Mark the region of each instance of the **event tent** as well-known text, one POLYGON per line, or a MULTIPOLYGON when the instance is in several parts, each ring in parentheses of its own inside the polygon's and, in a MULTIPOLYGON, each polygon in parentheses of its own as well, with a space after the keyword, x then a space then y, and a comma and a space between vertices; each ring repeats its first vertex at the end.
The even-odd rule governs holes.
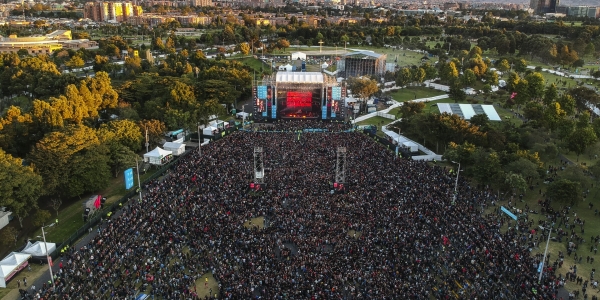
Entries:
POLYGON ((45 261, 47 256, 46 252, 46 248, 47 246, 48 255, 51 255, 56 249, 56 245, 57 244, 48 242, 44 243, 43 241, 37 241, 34 243, 28 242, 26 246, 20 253, 27 254, 29 254, 34 257, 41 258, 45 261))
POLYGON ((28 260, 31 256, 30 254, 26 254, 13 252, 0 261, 0 287, 5 288, 8 281, 13 277, 21 270, 27 266, 28 260))
POLYGON ((164 142, 163 148, 168 151, 171 151, 174 156, 177 156, 183 154, 185 151, 185 144, 181 143, 170 142, 166 142, 165 144, 164 142))
POLYGON ((162 165, 167 162, 172 158, 172 152, 159 148, 161 147, 156 147, 155 149, 145 154, 144 155, 144 161, 154 165, 162 165))

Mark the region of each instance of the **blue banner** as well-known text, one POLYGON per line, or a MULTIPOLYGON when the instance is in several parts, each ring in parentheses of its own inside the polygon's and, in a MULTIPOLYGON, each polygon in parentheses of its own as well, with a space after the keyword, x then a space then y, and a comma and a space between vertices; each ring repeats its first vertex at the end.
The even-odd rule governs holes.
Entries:
POLYGON ((258 86, 257 89, 257 97, 260 99, 267 99, 267 86, 258 86))
POLYGON ((501 206, 501 210, 504 212, 510 217, 515 220, 517 220, 518 219, 516 215, 515 215, 510 211, 503 206, 501 206))
POLYGON ((276 116, 277 112, 277 107, 278 106, 274 105, 272 107, 272 118, 276 118, 277 114, 276 116))
POLYGON ((262 112, 262 116, 265 117, 267 117, 267 111, 266 110, 262 112))
POLYGON ((332 87, 332 99, 335 100, 341 100, 341 87, 332 87))
POLYGON ((323 106, 322 109, 322 118, 323 120, 327 119, 327 106, 323 106))
POLYGON ((132 168, 130 168, 124 171, 125 182, 125 185, 126 189, 129 189, 133 187, 134 183, 133 171, 132 168))

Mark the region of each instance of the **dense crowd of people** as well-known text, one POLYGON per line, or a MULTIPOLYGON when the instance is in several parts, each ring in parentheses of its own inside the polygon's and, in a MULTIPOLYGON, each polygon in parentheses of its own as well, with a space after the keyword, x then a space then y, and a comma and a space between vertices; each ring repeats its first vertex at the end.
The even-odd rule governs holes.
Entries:
MULTIPOLYGON (((220 286, 207 297, 226 299, 392 299, 554 299, 562 279, 555 275, 552 266, 545 268, 545 276, 539 284, 536 271, 543 257, 528 255, 533 242, 528 219, 501 232, 499 228, 509 222, 505 215, 496 212, 482 215, 483 209, 499 199, 489 191, 472 188, 462 180, 458 180, 458 194, 454 197, 455 175, 444 168, 417 161, 395 158, 394 154, 359 132, 299 133, 294 131, 323 125, 282 122, 270 125, 269 129, 289 132, 238 132, 204 147, 201 155, 194 151, 178 161, 168 175, 146 184, 142 201, 131 200, 111 220, 106 220, 98 229, 98 235, 82 248, 69 250, 62 258, 62 267, 56 277, 54 289, 45 287, 38 295, 45 299, 55 294, 60 299, 132 299, 137 291, 144 291, 160 299, 196 299, 204 287, 205 274, 212 273, 220 286), (334 191, 336 151, 338 147, 347 147, 347 161, 345 191, 334 191), (258 190, 249 188, 254 176, 253 150, 256 145, 264 150, 265 183, 258 190), (265 228, 243 226, 245 222, 263 216, 265 228)), ((346 124, 334 124, 331 129, 351 128, 346 124)))

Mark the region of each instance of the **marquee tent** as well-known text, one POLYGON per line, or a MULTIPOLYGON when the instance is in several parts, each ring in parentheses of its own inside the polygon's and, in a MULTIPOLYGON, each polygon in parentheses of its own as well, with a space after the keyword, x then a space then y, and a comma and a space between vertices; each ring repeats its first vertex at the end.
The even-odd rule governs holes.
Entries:
POLYGON ((168 151, 171 151, 173 155, 177 156, 183 154, 185 151, 185 144, 181 143, 170 142, 166 142, 165 144, 164 142, 163 148, 168 151))
POLYGON ((145 154, 144 155, 144 161, 154 165, 162 165, 166 163, 171 160, 172 156, 172 152, 159 148, 161 147, 156 147, 155 149, 145 154))
POLYGON ((46 252, 46 248, 47 246, 48 255, 52 254, 56 249, 56 245, 55 243, 51 243, 47 242, 45 245, 43 241, 37 241, 34 243, 28 242, 27 245, 20 253, 26 254, 30 254, 32 257, 36 258, 43 259, 43 261, 46 261, 46 256, 47 256, 46 252))
POLYGON ((0 287, 5 288, 8 281, 12 278, 21 270, 27 266, 28 260, 31 256, 30 254, 26 254, 13 252, 0 261, 0 287))

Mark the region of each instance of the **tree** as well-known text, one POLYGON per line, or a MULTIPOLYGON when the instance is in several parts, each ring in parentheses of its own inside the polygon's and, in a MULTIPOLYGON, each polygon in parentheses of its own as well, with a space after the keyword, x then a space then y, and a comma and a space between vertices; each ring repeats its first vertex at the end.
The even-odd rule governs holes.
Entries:
POLYGON ((457 103, 460 101, 465 101, 466 99, 466 94, 465 92, 459 84, 456 82, 450 85, 449 96, 452 99, 457 103))
POLYGON ((587 126, 582 128, 576 128, 574 132, 568 137, 568 144, 567 146, 570 151, 574 151, 577 156, 577 162, 579 157, 586 149, 586 148, 595 143, 598 139, 592 127, 591 126, 587 126))
POLYGON ((425 107, 425 103, 421 102, 417 102, 410 101, 402 103, 402 105, 399 109, 399 112, 402 118, 409 118, 416 115, 421 113, 425 107))
POLYGON ((553 83, 547 87, 547 88, 544 94, 544 96, 543 101, 545 105, 549 105, 550 104, 556 100, 558 96, 558 91, 556 85, 553 83))
POLYGON ((413 80, 419 84, 423 83, 424 80, 426 76, 426 71, 422 68, 417 68, 412 72, 413 78, 413 80))
POLYGON ((546 194, 549 199, 563 204, 572 206, 577 204, 581 200, 582 194, 581 187, 579 183, 575 182, 565 179, 560 179, 551 183, 548 187, 546 194))
POLYGON ((440 76, 443 81, 447 82, 451 82, 458 78, 459 74, 458 70, 454 62, 450 61, 442 66, 442 68, 440 72, 440 76))
POLYGON ((250 46, 247 42, 243 42, 238 45, 239 51, 244 55, 248 55, 250 52, 250 46))
POLYGON ((348 86, 352 93, 357 96, 361 99, 365 100, 369 98, 379 90, 379 87, 376 80, 367 78, 361 78, 353 77, 348 80, 348 86))
POLYGON ((74 55, 71 59, 66 62, 65 61, 65 66, 72 70, 73 69, 82 68, 85 64, 85 63, 81 57, 77 55, 74 55))
POLYGON ((542 74, 537 72, 532 72, 534 73, 528 74, 525 78, 526 82, 527 80, 528 88, 528 95, 533 98, 536 99, 541 99, 544 94, 545 84, 545 80, 542 74))
POLYGON ((465 70, 462 76, 462 82, 465 87, 466 87, 470 86, 476 82, 477 78, 477 77, 474 72, 470 69, 466 69, 468 70, 465 70))
POLYGON ((510 63, 506 59, 502 59, 496 66, 498 70, 504 73, 511 69, 510 63))
POLYGON ((483 148, 477 148, 473 156, 474 158, 473 170, 472 170, 474 178, 479 182, 483 184, 490 184, 494 182, 497 176, 501 166, 500 161, 498 154, 494 151, 490 152, 485 151, 483 148))
POLYGON ((413 77, 411 73, 411 69, 404 67, 406 68, 402 68, 397 72, 396 83, 397 86, 403 87, 407 85, 413 81, 413 77))
POLYGON ((52 208, 55 210, 56 214, 57 218, 58 217, 58 213, 61 205, 62 205, 62 200, 59 198, 54 197, 54 198, 51 199, 52 208))
POLYGON ((98 138, 94 130, 83 125, 69 125, 62 130, 46 134, 36 145, 34 149, 30 152, 29 158, 34 167, 44 180, 44 190, 47 195, 56 195, 59 197, 64 196, 69 184, 72 179, 70 176, 73 169, 72 159, 78 153, 99 146, 98 138))
POLYGON ((143 138, 140 128, 136 123, 130 120, 116 120, 108 122, 107 124, 102 124, 100 128, 107 130, 114 133, 116 141, 122 145, 127 147, 133 151, 138 151, 141 149, 143 138))
POLYGON ((596 51, 594 43, 588 43, 585 48, 584 53, 586 55, 593 55, 596 51))
POLYGON ((142 120, 138 122, 138 125, 141 130, 143 135, 147 136, 149 145, 151 147, 159 144, 163 140, 166 129, 165 123, 155 119, 148 120, 142 120))
POLYGON ((290 47, 290 44, 288 40, 286 39, 280 39, 277 41, 277 45, 278 47, 283 49, 284 50, 289 47, 290 47))
POLYGON ((35 227, 40 227, 46 224, 51 218, 51 214, 48 210, 38 209, 34 215, 33 216, 33 220, 32 222, 35 227))
POLYGON ((517 86, 521 80, 520 76, 515 72, 511 72, 507 81, 506 82, 508 91, 511 92, 515 91, 515 90, 517 86))
POLYGON ((504 189, 508 191, 512 191, 513 193, 514 194, 518 192, 525 192, 527 188, 527 183, 526 181, 521 174, 517 174, 510 172, 506 174, 504 180, 504 189))
POLYGON ((22 219, 28 215, 31 210, 37 208, 37 203, 38 199, 42 193, 42 185, 43 187, 42 177, 34 172, 34 169, 30 166, 23 166, 21 159, 15 158, 0 149, 0 206, 7 206, 18 218, 22 229, 22 219))
POLYGON ((514 68, 516 72, 520 73, 524 73, 527 69, 527 63, 524 59, 520 59, 515 61, 514 62, 514 68))
POLYGON ((558 98, 557 102, 559 103, 561 108, 565 111, 566 115, 571 116, 571 115, 575 114, 576 106, 576 102, 574 98, 571 95, 567 94, 563 94, 562 96, 558 98))
POLYGON ((486 83, 492 86, 497 86, 499 82, 498 74, 496 71, 492 70, 489 70, 485 73, 484 78, 486 83))
POLYGON ((504 170, 508 173, 520 174, 526 181, 530 182, 535 180, 539 178, 538 166, 536 164, 525 158, 521 157, 516 160, 511 162, 505 166, 504 170))
POLYGON ((8 226, 0 230, 0 241, 3 245, 8 246, 12 243, 16 246, 18 239, 19 233, 17 229, 11 226, 8 226))

